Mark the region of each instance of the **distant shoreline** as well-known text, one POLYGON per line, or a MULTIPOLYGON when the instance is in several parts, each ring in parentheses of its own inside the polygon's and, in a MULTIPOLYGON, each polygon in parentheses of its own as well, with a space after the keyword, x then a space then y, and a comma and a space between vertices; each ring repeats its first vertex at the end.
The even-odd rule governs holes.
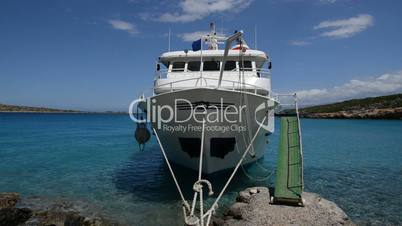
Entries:
MULTIPOLYGON (((300 108, 299 110, 301 118, 324 119, 387 119, 402 120, 402 94, 394 94, 394 95, 371 97, 360 99, 355 99, 329 104, 320 105, 300 108)), ((12 105, 0 104, 0 113, 9 113, 58 114, 112 114, 119 115, 128 114, 127 112, 111 111, 107 111, 99 112, 49 108, 43 107, 33 107, 12 105)), ((296 114, 294 109, 286 109, 277 113, 276 116, 292 114, 296 114)))
MULTIPOLYGON (((402 115, 397 116, 399 117, 382 116, 375 115, 371 116, 364 116, 356 114, 357 115, 351 115, 347 113, 341 112, 336 112, 334 113, 330 113, 326 114, 324 113, 302 114, 301 113, 300 118, 311 119, 330 119, 334 120, 339 119, 344 119, 367 120, 402 120, 402 115)), ((126 115, 129 113, 123 112, 49 112, 27 111, 0 111, 0 114, 41 114, 72 114, 80 115, 78 114, 87 115, 126 115)), ((275 116, 278 117, 285 116, 287 115, 276 114, 275 116)))
MULTIPOLYGON (((354 99, 335 103, 306 107, 299 109, 300 117, 304 118, 321 119, 373 119, 371 120, 381 119, 392 120, 390 119, 398 120, 402 120, 402 94, 396 94, 392 95, 383 96, 375 97, 371 97, 360 99, 354 99)), ((285 110, 280 113, 294 113, 294 110, 285 110)))
POLYGON ((0 113, 32 113, 39 114, 37 113, 50 114, 128 114, 127 112, 113 111, 85 111, 66 109, 60 109, 43 107, 39 107, 21 106, 15 105, 1 104, 0 102, 0 113))
POLYGON ((353 110, 322 113, 315 112, 311 113, 301 113, 301 118, 324 119, 373 119, 373 120, 377 119, 402 120, 402 107, 397 108, 385 108, 365 109, 353 110))
POLYGON ((82 111, 72 112, 67 112, 69 111, 64 112, 60 111, 61 112, 53 111, 55 112, 49 111, 0 111, 0 113, 13 113, 34 114, 114 114, 118 115, 129 114, 125 112, 86 112, 82 111))

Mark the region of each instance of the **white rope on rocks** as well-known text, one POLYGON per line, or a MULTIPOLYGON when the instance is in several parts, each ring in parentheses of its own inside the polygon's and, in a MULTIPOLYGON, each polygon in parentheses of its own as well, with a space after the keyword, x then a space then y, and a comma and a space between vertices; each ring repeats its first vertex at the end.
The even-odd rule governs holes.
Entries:
POLYGON ((209 196, 213 195, 212 186, 212 185, 208 180, 202 179, 203 156, 204 143, 205 135, 205 120, 203 120, 202 132, 199 162, 199 167, 198 180, 194 183, 193 188, 194 193, 190 215, 185 215, 185 223, 188 225, 204 225, 204 217, 202 217, 204 214, 203 191, 203 187, 202 183, 206 184, 208 188, 209 192, 208 194, 209 196), (194 211, 196 204, 197 200, 197 196, 199 196, 200 213, 200 217, 199 218, 194 215, 194 211))
POLYGON ((201 145, 199 165, 199 169, 198 180, 194 183, 193 188, 194 192, 193 201, 191 207, 186 200, 178 183, 175 175, 172 169, 162 144, 161 143, 158 135, 155 129, 153 128, 155 134, 159 145, 160 145, 163 155, 176 185, 178 191, 182 199, 183 203, 183 212, 185 220, 186 225, 193 225, 208 226, 211 218, 215 211, 222 196, 225 191, 248 153, 254 142, 267 117, 265 115, 262 121, 250 142, 229 178, 216 199, 208 211, 204 215, 203 190, 203 183, 207 185, 209 191, 208 195, 213 195, 212 184, 208 180, 202 179, 202 167, 203 151, 204 143, 205 123, 205 119, 203 122, 203 128, 202 132, 201 145), (200 211, 200 217, 196 217, 194 214, 195 207, 197 200, 198 193, 199 193, 200 211), (207 220, 204 225, 204 218, 207 217, 207 220))

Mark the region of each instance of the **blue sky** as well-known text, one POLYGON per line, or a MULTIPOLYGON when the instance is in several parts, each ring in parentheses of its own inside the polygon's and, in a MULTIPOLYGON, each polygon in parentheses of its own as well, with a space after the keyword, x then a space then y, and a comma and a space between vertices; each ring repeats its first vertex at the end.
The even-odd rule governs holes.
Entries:
POLYGON ((338 0, 190 0, 183 1, 125 0, 74 0, 70 1, 52 0, 1 0, 0 8, 0 103, 86 110, 126 110, 130 102, 146 89, 151 90, 156 58, 168 48, 167 31, 172 28, 172 49, 181 50, 191 47, 191 40, 195 32, 207 31, 209 22, 215 21, 219 29, 223 17, 224 33, 229 34, 236 30, 244 29, 249 45, 254 46, 254 26, 258 31, 258 48, 269 53, 273 62, 272 88, 277 92, 298 92, 304 104, 322 103, 352 98, 402 92, 402 1, 338 0))

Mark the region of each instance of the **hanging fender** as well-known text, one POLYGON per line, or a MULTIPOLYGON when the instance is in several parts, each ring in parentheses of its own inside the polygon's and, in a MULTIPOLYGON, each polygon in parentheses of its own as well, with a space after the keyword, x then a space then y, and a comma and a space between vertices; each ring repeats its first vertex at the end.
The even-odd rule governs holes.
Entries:
POLYGON ((150 137, 150 133, 145 123, 138 123, 135 132, 135 138, 137 142, 139 145, 141 151, 143 151, 146 143, 149 141, 150 137))

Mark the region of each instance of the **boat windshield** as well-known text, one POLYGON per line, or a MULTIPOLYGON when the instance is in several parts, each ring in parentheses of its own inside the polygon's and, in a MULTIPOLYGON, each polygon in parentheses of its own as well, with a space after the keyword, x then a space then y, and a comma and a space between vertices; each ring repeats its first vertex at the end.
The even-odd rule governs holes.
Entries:
POLYGON ((205 61, 203 64, 203 71, 219 71, 220 69, 220 61, 205 61))
POLYGON ((185 62, 173 62, 172 67, 172 71, 179 72, 183 72, 185 68, 185 62))
POLYGON ((224 69, 226 71, 232 71, 236 70, 236 61, 226 61, 224 69))
POLYGON ((251 61, 240 61, 239 64, 241 70, 248 71, 252 71, 252 65, 251 61))
MULTIPOLYGON (((179 61, 173 62, 170 64, 171 72, 198 72, 202 70, 203 71, 220 71, 222 61, 211 60, 207 60, 202 62, 200 61, 186 61, 188 62, 179 61)), ((240 61, 230 60, 225 62, 224 71, 240 71, 238 70, 245 71, 253 71, 253 67, 254 67, 262 68, 257 66, 257 61, 255 66, 253 61, 240 61)))
POLYGON ((188 61, 188 65, 187 67, 188 71, 200 71, 200 67, 201 63, 200 61, 190 61, 189 63, 188 61))

